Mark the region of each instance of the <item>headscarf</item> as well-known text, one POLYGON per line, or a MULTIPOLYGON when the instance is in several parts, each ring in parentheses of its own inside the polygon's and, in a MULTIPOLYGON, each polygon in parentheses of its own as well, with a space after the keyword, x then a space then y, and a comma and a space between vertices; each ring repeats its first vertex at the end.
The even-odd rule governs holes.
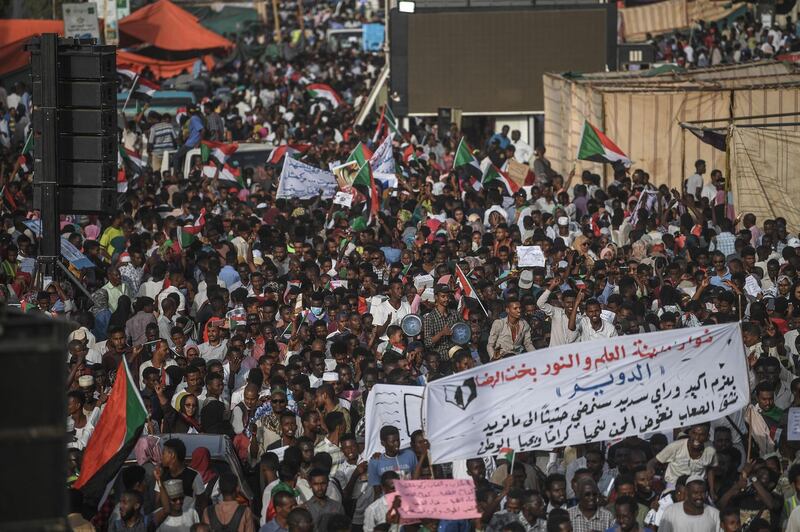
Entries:
POLYGON ((572 244, 572 248, 581 256, 585 258, 587 268, 591 268, 594 264, 594 260, 587 245, 587 249, 583 249, 582 244, 592 244, 589 238, 582 234, 576 237, 572 244))
POLYGON ((779 286, 784 280, 790 284, 789 292, 787 294, 787 299, 791 294, 791 279, 787 275, 779 275, 775 283, 775 293, 776 297, 785 297, 780 295, 780 290, 779 286))
POLYGON ((185 403, 188 397, 194 397, 194 394, 187 393, 180 399, 178 412, 182 418, 190 427, 194 428, 197 432, 202 433, 203 431, 200 423, 198 419, 194 417, 188 416, 185 412, 185 403))
POLYGON ((191 458, 190 467, 200 474, 204 484, 208 485, 212 481, 219 475, 211 468, 211 458, 210 451, 204 447, 198 447, 193 452, 191 458))
POLYGON ((161 448, 159 443, 160 441, 158 437, 150 435, 140 437, 135 446, 134 451, 138 465, 143 465, 146 463, 151 463, 157 466, 161 464, 161 448))
POLYGON ((296 498, 301 494, 284 481, 280 481, 271 491, 271 495, 270 502, 265 512, 267 521, 274 519, 276 515, 276 510, 274 506, 275 495, 280 492, 285 492, 296 498))
POLYGON ((123 295, 118 298, 117 309, 113 312, 109 321, 109 328, 114 327, 119 327, 124 328, 128 320, 132 315, 131 302, 129 296, 123 295))
POLYGON ((205 432, 211 434, 223 434, 233 438, 234 432, 229 421, 224 419, 226 409, 225 404, 220 401, 209 401, 203 408, 200 415, 201 424, 204 428, 205 432))
POLYGON ((96 316, 101 312, 109 309, 108 294, 106 290, 101 288, 91 294, 91 300, 93 304, 89 311, 96 316))

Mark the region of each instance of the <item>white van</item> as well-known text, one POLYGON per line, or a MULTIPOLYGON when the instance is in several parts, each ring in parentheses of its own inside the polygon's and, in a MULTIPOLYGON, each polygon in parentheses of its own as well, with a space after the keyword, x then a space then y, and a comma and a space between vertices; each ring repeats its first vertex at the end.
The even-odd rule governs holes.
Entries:
MULTIPOLYGON (((240 169, 252 168, 263 166, 266 162, 274 146, 268 143, 239 143, 239 147, 228 159, 228 165, 236 161, 240 169)), ((201 156, 201 152, 200 148, 195 148, 186 153, 183 165, 183 175, 187 176, 195 160, 201 156)), ((171 169, 174 151, 165 151, 161 166, 161 173, 171 169)))

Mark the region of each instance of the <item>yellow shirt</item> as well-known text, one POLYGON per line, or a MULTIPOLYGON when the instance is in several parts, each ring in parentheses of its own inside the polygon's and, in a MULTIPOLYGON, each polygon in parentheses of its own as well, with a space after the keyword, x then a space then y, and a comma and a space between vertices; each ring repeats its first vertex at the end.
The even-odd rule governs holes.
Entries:
POLYGON ((109 256, 113 256, 117 250, 111 245, 111 241, 115 238, 125 235, 121 228, 116 228, 111 226, 106 228, 101 237, 99 243, 102 249, 107 252, 109 256))

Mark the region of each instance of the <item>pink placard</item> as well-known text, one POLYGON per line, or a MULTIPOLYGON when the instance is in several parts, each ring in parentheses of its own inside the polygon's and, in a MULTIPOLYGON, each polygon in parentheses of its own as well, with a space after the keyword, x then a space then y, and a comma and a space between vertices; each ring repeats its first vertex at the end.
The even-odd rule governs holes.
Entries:
POLYGON ((425 518, 453 520, 478 518, 482 515, 477 509, 474 482, 470 479, 434 479, 430 480, 395 480, 396 494, 401 497, 400 517, 404 519, 418 519, 425 518))

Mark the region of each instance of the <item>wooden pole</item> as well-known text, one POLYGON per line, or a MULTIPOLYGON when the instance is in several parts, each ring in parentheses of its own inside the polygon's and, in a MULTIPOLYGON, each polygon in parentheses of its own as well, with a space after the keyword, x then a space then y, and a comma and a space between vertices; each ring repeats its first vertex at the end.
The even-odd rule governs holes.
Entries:
POLYGON ((746 463, 749 463, 751 459, 752 439, 752 405, 748 405, 747 413, 748 419, 748 431, 747 452, 746 463))
POLYGON ((279 43, 282 42, 281 30, 280 25, 280 19, 278 11, 278 0, 272 0, 272 6, 274 22, 275 41, 279 43))
POLYGON ((304 33, 305 29, 304 18, 304 14, 302 1, 297 1, 297 13, 299 26, 301 34, 301 38, 304 38, 305 34, 304 33))

